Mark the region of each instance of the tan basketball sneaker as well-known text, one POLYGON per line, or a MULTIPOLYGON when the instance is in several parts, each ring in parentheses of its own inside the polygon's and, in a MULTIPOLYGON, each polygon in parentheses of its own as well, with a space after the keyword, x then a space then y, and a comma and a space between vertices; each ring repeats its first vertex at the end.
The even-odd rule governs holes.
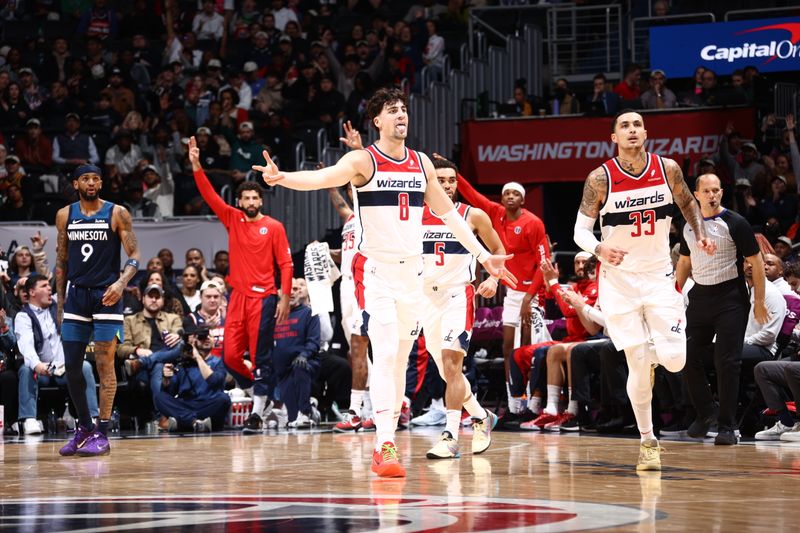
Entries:
POLYGON ((429 459, 439 459, 460 458, 458 441, 453 438, 449 431, 444 431, 441 436, 440 440, 427 452, 426 457, 429 459))
POLYGON ((640 452, 636 468, 637 471, 657 471, 661 470, 660 453, 662 449, 656 439, 652 438, 641 442, 640 447, 640 452))
POLYGON ((473 427, 472 454, 478 454, 482 453, 488 449, 491 443, 491 433, 497 424, 498 418, 496 414, 486 409, 487 415, 484 419, 473 418, 473 427))

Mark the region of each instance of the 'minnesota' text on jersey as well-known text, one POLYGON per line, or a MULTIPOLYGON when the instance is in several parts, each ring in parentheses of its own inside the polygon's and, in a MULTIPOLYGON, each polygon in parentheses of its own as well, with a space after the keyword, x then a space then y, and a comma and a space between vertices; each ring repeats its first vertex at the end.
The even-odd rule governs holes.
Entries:
POLYGON ((422 255, 422 244, 420 237, 422 230, 422 216, 427 180, 419 153, 406 148, 403 160, 395 160, 382 153, 374 144, 366 148, 373 161, 374 173, 367 183, 359 187, 353 186, 354 207, 363 232, 358 250, 367 257, 382 261, 392 261, 422 255))
POLYGON ((600 220, 603 244, 624 250, 628 253, 617 267, 605 266, 631 272, 650 272, 670 268, 669 234, 673 208, 673 195, 667 180, 666 171, 661 157, 647 152, 647 164, 639 175, 634 175, 623 170, 615 159, 609 160, 602 165, 608 180, 608 196, 600 211, 600 220))
MULTIPOLYGON (((424 268, 424 282, 426 287, 434 286, 443 287, 465 285, 473 281, 475 276, 475 259, 464 247, 441 219, 432 212, 426 204, 423 213, 423 246, 424 268)), ((467 204, 457 203, 456 208, 460 216, 466 219, 470 208, 467 204)))
POLYGON ((68 257, 67 273, 70 283, 77 286, 95 288, 106 287, 118 280, 120 268, 120 241, 118 235, 112 228, 113 203, 105 201, 99 211, 91 216, 84 215, 81 211, 79 202, 71 204, 67 223, 68 257))

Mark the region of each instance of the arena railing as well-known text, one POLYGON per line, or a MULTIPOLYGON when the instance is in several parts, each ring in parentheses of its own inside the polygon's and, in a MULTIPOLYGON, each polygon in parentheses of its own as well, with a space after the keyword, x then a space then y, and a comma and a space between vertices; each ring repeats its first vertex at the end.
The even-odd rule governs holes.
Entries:
POLYGON ((800 98, 800 85, 793 83, 778 82, 774 84, 773 96, 774 100, 773 105, 773 111, 778 118, 785 118, 788 113, 798 117, 798 101, 800 98))
POLYGON ((731 21, 765 18, 781 15, 791 16, 792 15, 797 15, 800 11, 800 7, 796 5, 792 7, 782 7, 736 10, 732 10, 725 13, 724 20, 725 22, 731 21))
POLYGON ((645 68, 658 68, 658 65, 650 65, 649 48, 649 31, 651 27, 678 24, 687 24, 715 22, 715 17, 713 13, 709 12, 696 13, 664 16, 660 17, 645 17, 635 18, 630 21, 628 49, 629 47, 631 55, 630 54, 631 61, 645 68))

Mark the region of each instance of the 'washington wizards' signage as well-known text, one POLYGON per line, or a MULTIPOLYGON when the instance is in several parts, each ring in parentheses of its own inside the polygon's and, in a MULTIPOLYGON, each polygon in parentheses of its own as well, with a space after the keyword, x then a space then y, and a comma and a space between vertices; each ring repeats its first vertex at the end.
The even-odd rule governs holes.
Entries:
POLYGON ((717 23, 650 27, 650 65, 652 69, 662 69, 671 77, 691 77, 698 65, 712 69, 718 74, 728 74, 751 64, 763 72, 771 72, 800 70, 800 18, 780 18, 717 23))

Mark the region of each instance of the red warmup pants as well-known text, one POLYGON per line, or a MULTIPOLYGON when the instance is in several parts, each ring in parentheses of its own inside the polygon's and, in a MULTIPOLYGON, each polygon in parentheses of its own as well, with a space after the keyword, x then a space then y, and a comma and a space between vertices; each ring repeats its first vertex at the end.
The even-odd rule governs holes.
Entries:
POLYGON ((254 387, 254 394, 269 396, 274 386, 272 367, 272 352, 274 344, 273 340, 277 299, 275 294, 264 297, 250 297, 234 289, 229 300, 225 325, 225 335, 223 345, 223 358, 226 368, 233 376, 241 388, 254 387), (253 372, 245 366, 243 354, 249 351, 249 357, 254 366, 253 372))

